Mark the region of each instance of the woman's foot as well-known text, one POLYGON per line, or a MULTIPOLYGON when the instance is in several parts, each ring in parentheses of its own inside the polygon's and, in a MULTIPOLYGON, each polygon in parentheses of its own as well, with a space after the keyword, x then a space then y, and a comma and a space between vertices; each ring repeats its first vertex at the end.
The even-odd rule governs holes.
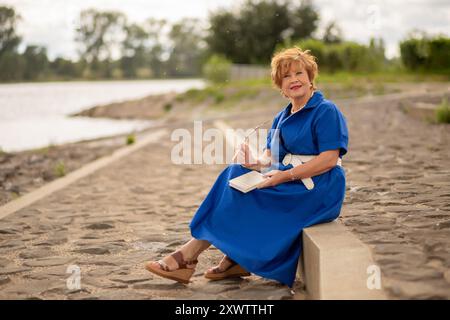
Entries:
POLYGON ((218 265, 207 270, 204 275, 207 278, 211 280, 219 280, 223 279, 230 278, 245 276, 250 276, 251 274, 235 262, 228 257, 224 256, 218 265))
POLYGON ((160 260, 156 261, 150 261, 145 264, 145 268, 149 271, 153 273, 168 279, 174 280, 179 282, 187 284, 194 272, 197 264, 197 259, 185 259, 182 252, 178 250, 160 260))

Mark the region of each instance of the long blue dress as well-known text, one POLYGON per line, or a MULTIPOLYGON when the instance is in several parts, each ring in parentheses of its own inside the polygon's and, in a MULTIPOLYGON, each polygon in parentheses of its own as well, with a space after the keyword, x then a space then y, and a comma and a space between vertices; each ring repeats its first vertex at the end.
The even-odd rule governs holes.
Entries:
MULTIPOLYGON (((346 184, 344 169, 339 166, 312 178, 315 186, 312 190, 308 190, 301 181, 286 182, 273 187, 254 190, 245 194, 229 186, 229 180, 250 171, 239 164, 231 164, 221 172, 208 194, 196 212, 190 224, 191 235, 198 240, 206 240, 250 272, 265 278, 276 280, 292 288, 295 279, 297 266, 302 247, 301 236, 303 228, 316 224, 332 221, 338 217, 344 200, 346 184)), ((345 117, 333 102, 325 99, 320 91, 316 91, 303 109, 291 115, 291 103, 276 115, 267 139, 267 146, 272 152, 275 147, 279 148, 273 168, 281 170, 292 169, 292 165, 284 166, 281 162, 286 153, 309 155, 317 155, 323 151, 340 149, 340 158, 347 153, 348 139, 348 131, 345 117)))

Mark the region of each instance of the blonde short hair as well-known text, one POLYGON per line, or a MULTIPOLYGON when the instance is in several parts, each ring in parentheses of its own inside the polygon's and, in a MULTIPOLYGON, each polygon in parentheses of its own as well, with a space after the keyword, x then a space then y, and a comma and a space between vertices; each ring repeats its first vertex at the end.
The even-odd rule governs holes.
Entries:
POLYGON ((303 50, 295 45, 294 47, 282 50, 276 53, 273 57, 271 63, 271 76, 273 85, 281 91, 281 86, 284 73, 290 69, 292 62, 297 61, 305 68, 309 78, 313 86, 313 89, 317 89, 316 88, 314 81, 318 73, 318 66, 316 62, 316 58, 310 53, 310 50, 303 50))

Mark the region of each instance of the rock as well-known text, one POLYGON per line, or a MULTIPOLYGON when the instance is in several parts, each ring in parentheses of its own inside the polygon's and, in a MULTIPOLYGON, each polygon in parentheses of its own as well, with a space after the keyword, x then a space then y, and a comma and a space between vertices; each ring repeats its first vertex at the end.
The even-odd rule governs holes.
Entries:
POLYGON ((167 235, 165 234, 151 234, 145 236, 141 239, 141 243, 146 243, 150 242, 150 243, 154 242, 159 243, 163 243, 166 241, 167 237, 167 235))
POLYGON ((110 280, 117 282, 125 283, 130 284, 148 281, 150 277, 147 275, 143 276, 145 275, 139 276, 141 275, 129 275, 127 276, 123 276, 119 278, 113 278, 110 280))
POLYGON ((197 290, 207 294, 211 294, 215 295, 216 294, 223 293, 240 289, 240 285, 237 281, 231 284, 226 284, 221 281, 217 281, 219 282, 210 282, 200 288, 197 289, 197 290))
POLYGON ((88 247, 90 248, 85 248, 74 250, 74 252, 84 253, 96 255, 110 254, 110 250, 106 249, 108 248, 96 247, 88 247))
MULTIPOLYGON (((92 265, 105 267, 106 266, 117 266, 118 264, 116 260, 112 261, 108 261, 103 259, 91 259, 93 258, 85 260, 79 262, 80 265, 92 265)), ((103 267, 102 269, 104 269, 103 267)))
POLYGON ((448 284, 449 283, 450 285, 450 270, 446 270, 444 273, 444 277, 448 284))
POLYGON ((0 269, 0 275, 6 275, 15 274, 23 272, 26 272, 31 270, 31 268, 17 267, 8 267, 0 269))
POLYGON ((18 229, 10 228, 0 228, 0 234, 15 234, 19 232, 19 230, 18 229))
POLYGON ((1 258, 0 256, 0 267, 4 267, 10 264, 12 264, 12 261, 8 260, 9 259, 1 258))
POLYGON ((150 190, 148 190, 140 186, 137 186, 130 188, 130 190, 132 193, 139 194, 150 194, 153 192, 150 190))
POLYGON ((416 253, 420 254, 422 252, 421 251, 414 247, 406 245, 396 244, 378 244, 375 246, 375 250, 381 254, 385 255, 386 254, 392 254, 411 253, 416 253))
POLYGON ((94 230, 104 230, 114 228, 114 226, 110 224, 106 223, 95 223, 87 226, 86 228, 94 230))
POLYGON ((52 295, 61 296, 66 294, 71 291, 67 288, 67 285, 63 282, 62 281, 61 285, 53 287, 47 290, 42 291, 42 294, 45 295, 52 295))
POLYGON ((128 285, 126 284, 111 284, 109 285, 105 285, 104 288, 107 289, 123 289, 128 288, 128 285))
POLYGON ((23 259, 29 259, 42 258, 52 256, 56 253, 55 252, 47 249, 38 249, 40 248, 36 249, 22 251, 19 255, 19 257, 23 259))
POLYGON ((52 170, 44 170, 42 173, 42 179, 45 181, 49 181, 53 180, 55 176, 52 170))
POLYGON ((1 243, 0 244, 0 248, 24 248, 23 243, 23 241, 19 240, 10 240, 8 241, 4 241, 1 243))
POLYGON ((450 228, 450 220, 445 220, 443 221, 437 222, 434 227, 436 229, 446 229, 450 228))
POLYGON ((124 289, 120 290, 114 289, 110 289, 112 290, 103 290, 95 296, 99 298, 97 299, 106 300, 146 300, 150 298, 148 294, 136 292, 135 290, 130 290, 124 289))
POLYGON ((0 285, 2 285, 10 282, 10 278, 6 276, 0 276, 0 285))
POLYGON ((416 281, 408 281, 396 280, 390 279, 388 284, 384 285, 385 289, 392 295, 395 297, 400 297, 403 299, 419 299, 423 300, 434 299, 449 299, 450 296, 448 288, 443 288, 435 283, 429 282, 425 283, 416 281))
POLYGON ((22 193, 21 192, 21 190, 19 186, 15 185, 10 185, 5 188, 5 191, 12 192, 18 194, 22 193))
POLYGON ((185 289, 186 287, 184 284, 175 282, 168 280, 171 282, 163 283, 154 283, 153 281, 141 283, 136 284, 132 286, 133 289, 152 290, 170 290, 181 289, 185 289))
POLYGON ((42 280, 29 280, 25 282, 18 283, 9 286, 3 291, 9 296, 13 294, 18 294, 20 299, 34 295, 39 295, 47 292, 51 293, 55 293, 60 295, 67 291, 66 287, 66 283, 64 279, 46 279, 42 280))
POLYGON ((173 251, 171 250, 166 248, 167 244, 164 242, 155 242, 157 241, 151 242, 143 242, 139 241, 139 242, 132 243, 132 247, 137 250, 142 250, 154 252, 159 253, 162 251, 173 251))
POLYGON ((41 155, 32 154, 28 159, 28 164, 33 164, 41 162, 45 160, 45 158, 41 155))
POLYGON ((63 244, 67 242, 67 238, 65 237, 53 237, 55 238, 50 238, 44 241, 33 244, 36 246, 53 246, 63 244))
POLYGON ((83 286, 87 286, 86 285, 93 288, 106 288, 110 287, 115 283, 113 283, 106 279, 97 277, 92 277, 88 275, 86 277, 86 275, 82 277, 81 280, 83 286))
POLYGON ((419 268, 409 269, 399 266, 390 270, 385 268, 384 271, 388 277, 402 280, 407 281, 426 281, 432 279, 443 279, 443 273, 435 270, 431 268, 419 268))
POLYGON ((44 267, 53 266, 68 265, 72 263, 75 259, 76 258, 70 257, 62 257, 55 256, 51 257, 48 257, 24 262, 24 264, 23 265, 31 267, 44 267))

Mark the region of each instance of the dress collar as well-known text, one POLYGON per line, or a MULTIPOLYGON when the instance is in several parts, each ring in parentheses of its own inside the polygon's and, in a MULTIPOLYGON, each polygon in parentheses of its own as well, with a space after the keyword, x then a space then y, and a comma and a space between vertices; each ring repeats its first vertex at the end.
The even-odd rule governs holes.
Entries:
POLYGON ((306 109, 310 109, 315 107, 323 100, 323 96, 322 92, 317 90, 317 91, 314 92, 313 96, 309 99, 307 103, 302 109, 298 111, 293 114, 290 113, 291 107, 292 107, 292 103, 291 102, 286 106, 285 111, 287 116, 293 115, 302 111, 306 109))

